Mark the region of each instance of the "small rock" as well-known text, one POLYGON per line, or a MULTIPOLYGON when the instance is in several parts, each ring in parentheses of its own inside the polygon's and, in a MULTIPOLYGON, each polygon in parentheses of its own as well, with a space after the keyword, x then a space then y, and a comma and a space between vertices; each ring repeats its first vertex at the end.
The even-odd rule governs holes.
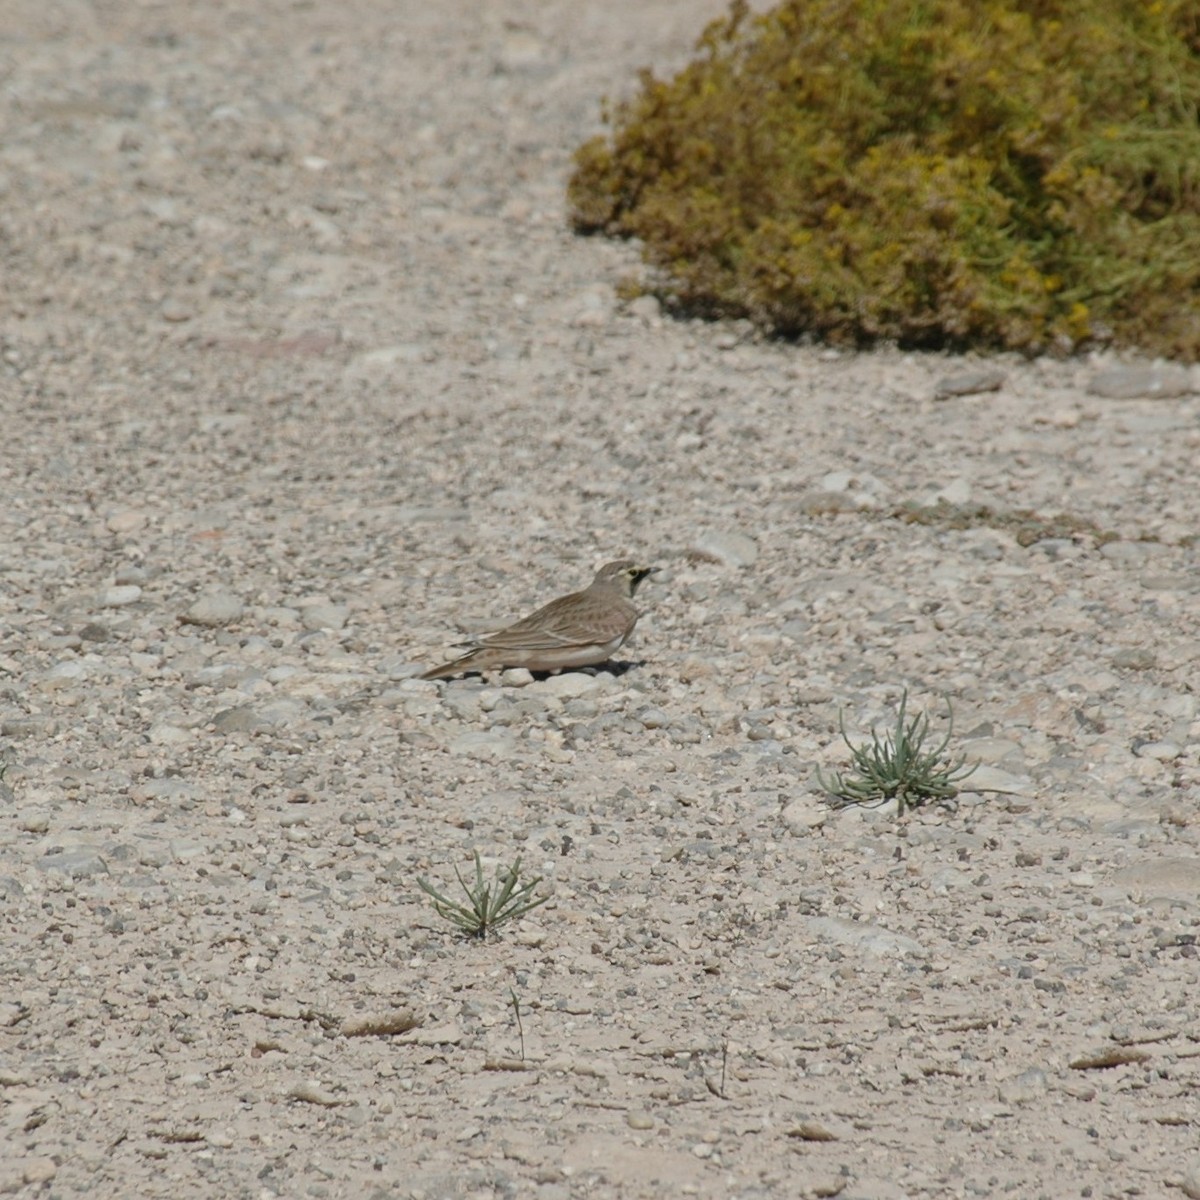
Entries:
POLYGON ((135 603, 141 598, 143 591, 140 586, 130 584, 110 587, 100 597, 100 606, 113 608, 126 606, 135 603))
POLYGON ((949 376, 942 377, 935 386, 935 398, 941 399, 1000 390, 1006 379, 1005 371, 993 368, 959 372, 949 376))
POLYGON ((172 297, 164 301, 160 310, 160 314, 164 320, 173 323, 181 323, 191 320, 195 314, 194 307, 186 302, 182 297, 172 297))
POLYGON ((182 745, 192 740, 192 734, 182 727, 164 722, 157 722, 150 727, 148 734, 150 743, 156 745, 182 745))
POLYGON ((500 682, 503 686, 516 687, 525 687, 533 682, 533 675, 526 668, 510 668, 503 671, 500 676, 500 682))
POLYGON ((808 797, 802 797, 790 802, 783 810, 781 818, 786 828, 796 836, 803 836, 824 825, 832 813, 827 805, 808 797))
POLYGON ((670 718, 661 708, 651 707, 645 709, 638 714, 637 718, 645 729, 658 729, 667 727, 670 723, 670 718))
POLYGON ((288 1097, 323 1107, 337 1107, 350 1102, 340 1098, 328 1090, 321 1088, 319 1084, 313 1081, 308 1081, 294 1085, 288 1092, 288 1097))
POLYGON ((304 629, 311 631, 323 629, 340 630, 345 626, 349 616, 349 607, 344 605, 322 602, 318 602, 301 607, 301 621, 304 629))
POLYGON ((127 510, 111 515, 105 522, 107 529, 113 533, 128 533, 136 531, 145 525, 147 518, 145 513, 139 510, 127 510))
POLYGON ((1181 368, 1166 366, 1120 366, 1102 372, 1093 377, 1086 388, 1090 394, 1108 399, 1175 398, 1191 394, 1192 386, 1189 374, 1181 368))
POLYGON ((1151 758, 1161 761, 1172 761, 1182 755, 1183 750, 1178 744, 1168 741, 1161 742, 1148 742, 1134 747, 1134 754, 1139 757, 1151 758))
POLYGON ((75 660, 68 660, 59 663, 44 672, 40 678, 39 685, 46 690, 54 691, 69 687, 86 679, 88 672, 84 664, 75 660))
POLYGON ((1137 566, 1145 563, 1147 559, 1152 558, 1162 552, 1162 547, 1154 542, 1117 540, 1108 542, 1101 546, 1099 552, 1103 558, 1113 562, 1124 563, 1137 566))
POLYGON ((1146 648, 1139 647, 1122 650, 1113 655, 1112 663, 1115 667, 1133 670, 1147 670, 1152 669, 1156 666, 1157 660, 1154 652, 1146 648))
POLYGON ((400 343, 364 352, 356 357, 355 364, 367 369, 386 368, 397 365, 425 362, 429 349, 423 343, 400 343))
POLYGON ((243 615, 244 607, 242 601, 235 596, 225 593, 216 593, 200 597, 187 611, 182 618, 183 622, 208 627, 218 627, 237 621, 243 615))
POLYGON ((934 501, 956 506, 966 505, 971 498, 971 489, 969 484, 965 479, 959 478, 949 483, 934 494, 934 501))
POLYGON ((830 1142, 838 1140, 837 1135, 827 1127, 819 1122, 807 1120, 787 1128, 783 1131, 785 1136, 808 1142, 830 1142))
POLYGON ((1003 1103, 1011 1105, 1028 1104, 1038 1099, 1048 1091, 1048 1080, 1045 1072, 1037 1068, 1031 1068, 1012 1079, 1001 1084, 998 1089, 998 1097, 1003 1103))
POLYGON ((347 1037, 374 1036, 387 1036, 406 1032, 421 1025, 422 1019, 413 1008, 399 1008, 389 1011, 344 1018, 341 1027, 341 1035, 347 1037))
POLYGON ((57 1165, 51 1157, 38 1157, 26 1160, 23 1164, 22 1176, 25 1183, 29 1185, 46 1183, 53 1180, 57 1173, 57 1165))
POLYGON ((582 672, 575 671, 565 673, 532 683, 527 690, 532 694, 552 697, 561 700, 571 699, 593 693, 599 689, 598 677, 582 672))
POLYGON ((1200 1159, 1196 1159, 1189 1166, 1185 1174, 1179 1182, 1179 1186, 1184 1196, 1191 1200, 1200 1200, 1200 1159))
MULTIPOLYGON (((1024 757, 1022 750, 1016 742, 1001 737, 981 737, 965 740, 960 746, 968 761, 995 764, 1005 760, 1016 761, 1023 761, 1024 757)), ((973 790, 964 780, 964 789, 973 790)), ((973 780, 979 769, 969 778, 973 780)))
POLYGON ((517 749, 514 740, 509 736, 490 730, 468 732, 451 741, 448 746, 449 753, 478 760, 507 759, 513 757, 517 749))
POLYGON ((99 850, 90 846, 81 846, 46 854, 35 863, 38 869, 45 871, 56 871, 74 878, 85 878, 97 875, 107 874, 109 869, 99 850))
POLYGON ((250 705, 242 705, 219 711, 211 722, 215 731, 222 734, 235 733, 251 733, 266 727, 266 723, 250 705))
POLYGON ((661 303, 654 295, 645 294, 637 297, 630 302, 628 307, 631 314, 648 323, 661 318, 661 303))
POLYGON ((693 541, 690 548, 691 553, 702 559, 733 567, 748 567, 754 565, 758 556, 758 549, 754 540, 749 536, 735 532, 710 531, 699 535, 693 541))

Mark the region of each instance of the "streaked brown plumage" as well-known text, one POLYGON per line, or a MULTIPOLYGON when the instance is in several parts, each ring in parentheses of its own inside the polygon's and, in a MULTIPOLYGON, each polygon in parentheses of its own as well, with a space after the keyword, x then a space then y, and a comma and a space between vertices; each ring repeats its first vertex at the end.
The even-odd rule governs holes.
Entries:
POLYGON ((606 564, 599 570, 589 588, 557 599, 512 625, 462 644, 472 647, 464 655, 428 671, 420 677, 431 681, 467 672, 521 666, 535 671, 554 671, 606 662, 631 635, 639 615, 631 600, 640 582, 658 568, 647 568, 625 559, 606 564))

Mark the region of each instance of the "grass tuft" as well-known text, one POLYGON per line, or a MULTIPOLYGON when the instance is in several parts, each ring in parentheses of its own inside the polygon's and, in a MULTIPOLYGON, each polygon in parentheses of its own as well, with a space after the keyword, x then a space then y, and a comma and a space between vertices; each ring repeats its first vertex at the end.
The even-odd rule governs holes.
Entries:
POLYGON ((871 741, 856 747, 846 734, 843 714, 839 712, 839 728, 843 740, 851 752, 851 774, 836 773, 827 781, 818 768, 818 783, 832 797, 843 804, 877 806, 893 798, 897 798, 899 815, 926 802, 953 798, 958 792, 957 784, 973 772, 978 764, 966 766, 965 757, 952 759, 945 754, 953 733, 953 713, 948 701, 948 730, 942 742, 928 750, 925 745, 929 730, 929 719, 923 712, 910 720, 906 715, 908 692, 906 688, 901 700, 895 729, 881 738, 873 731, 871 741))
POLYGON ((518 886, 521 861, 519 856, 510 867, 497 869, 494 879, 486 881, 478 851, 474 851, 475 875, 471 882, 465 879, 455 866, 455 872, 467 902, 460 903, 447 897, 424 878, 417 878, 418 886, 430 896, 434 910, 468 936, 482 939, 505 923, 524 915, 547 901, 550 897, 533 897, 533 891, 542 879, 541 875, 518 886))

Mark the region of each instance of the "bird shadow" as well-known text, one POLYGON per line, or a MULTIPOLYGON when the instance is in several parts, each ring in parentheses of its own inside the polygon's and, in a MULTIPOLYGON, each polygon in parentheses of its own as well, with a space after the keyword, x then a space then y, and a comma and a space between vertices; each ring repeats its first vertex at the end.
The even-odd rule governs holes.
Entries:
POLYGON ((646 665, 646 660, 609 660, 604 663, 581 667, 564 669, 556 671, 530 671, 535 680, 545 680, 556 675, 571 674, 585 674, 593 676, 603 673, 609 674, 619 678, 632 670, 646 665))

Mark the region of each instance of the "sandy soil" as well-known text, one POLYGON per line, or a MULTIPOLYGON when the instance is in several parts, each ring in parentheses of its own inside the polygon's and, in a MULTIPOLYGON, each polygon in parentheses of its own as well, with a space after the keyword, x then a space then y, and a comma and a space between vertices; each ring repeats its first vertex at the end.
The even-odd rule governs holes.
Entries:
POLYGON ((562 195, 572 147, 598 128, 600 97, 631 89, 638 66, 679 64, 715 2, 192 3, 9 2, 0 36, 0 398, 6 449, 0 460, 0 898, 0 1194, 110 1197, 1035 1197, 1200 1196, 1200 566, 1200 375, 1099 357, 1066 361, 978 360, 768 344, 741 326, 678 322, 615 291, 638 268, 636 248, 570 236, 562 195), (420 683, 459 633, 520 615, 624 554, 659 564, 624 671, 420 683), (956 747, 982 765, 956 804, 911 813, 830 809, 814 773, 845 765, 838 713, 854 738, 891 721, 903 688, 940 730, 953 703, 956 747), (483 945, 462 940, 430 910, 416 877, 450 888, 477 848, 489 872, 518 858, 549 902, 483 945), (896 512, 942 499, 960 515, 909 524, 896 512), (1015 511, 1071 520, 1031 528, 1015 511))

